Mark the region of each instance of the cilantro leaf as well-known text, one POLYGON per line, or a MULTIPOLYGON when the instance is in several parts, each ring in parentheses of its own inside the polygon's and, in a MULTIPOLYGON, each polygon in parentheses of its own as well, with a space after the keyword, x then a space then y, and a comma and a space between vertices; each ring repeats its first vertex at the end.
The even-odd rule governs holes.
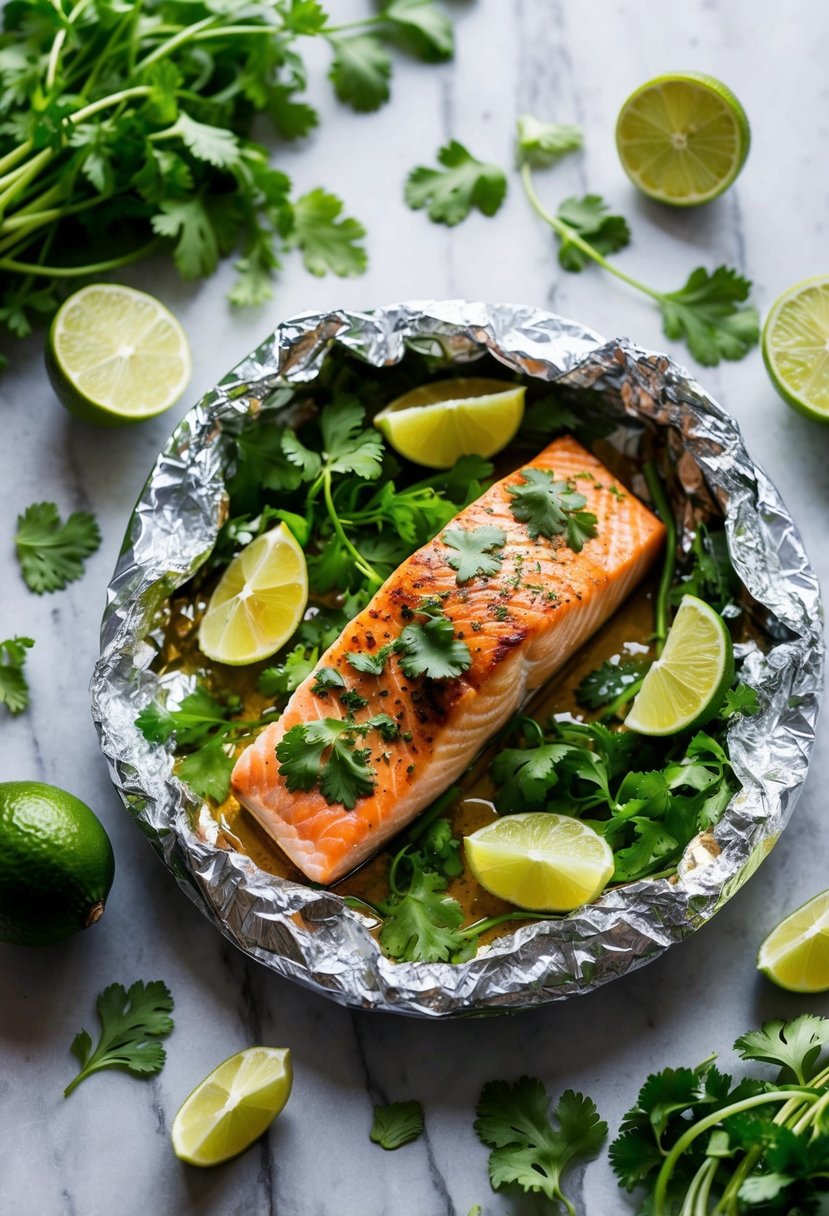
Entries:
POLYGON ((492 1149, 489 1160, 490 1181, 496 1191, 506 1184, 516 1184, 526 1192, 540 1192, 553 1202, 559 1201, 572 1211, 572 1206, 562 1190, 562 1178, 569 1165, 577 1159, 588 1160, 597 1155, 607 1136, 607 1124, 602 1121, 592 1099, 568 1089, 561 1096, 552 1113, 559 1126, 554 1127, 548 1114, 550 1101, 540 1080, 524 1076, 513 1085, 502 1081, 493 1081, 485 1085, 478 1103, 475 1129, 481 1141, 492 1149))
POLYGON ((0 643, 0 704, 4 704, 10 713, 15 715, 24 711, 29 706, 29 687, 24 674, 26 651, 35 644, 32 638, 16 636, 0 643))
POLYGON ((741 682, 733 688, 726 691, 725 701, 719 712, 720 720, 727 720, 737 715, 754 715, 760 711, 759 699, 755 689, 741 682))
POLYGON ((166 985, 160 981, 145 982, 137 981, 127 990, 116 982, 101 992, 97 1000, 97 1010, 101 1028, 99 1040, 94 1049, 89 1033, 82 1029, 73 1041, 71 1049, 82 1069, 63 1091, 65 1098, 84 1080, 95 1072, 110 1068, 121 1068, 136 1076, 156 1074, 161 1070, 165 1061, 165 1050, 157 1040, 168 1035, 173 1029, 172 1017, 173 999, 166 985))
POLYGON ((327 14, 317 0, 290 0, 290 4, 282 9, 287 28, 300 35, 311 36, 323 30, 328 20, 327 14))
POLYGON ((411 884, 403 895, 396 894, 378 906, 385 918, 379 937, 381 946, 391 958, 408 961, 446 961, 463 945, 463 937, 458 931, 463 919, 463 912, 459 903, 445 894, 446 879, 438 872, 427 872, 415 864, 411 884))
POLYGON ((280 761, 279 774, 284 777, 289 790, 309 791, 317 786, 328 803, 339 803, 351 811, 359 798, 372 794, 376 781, 376 773, 369 765, 370 749, 356 747, 356 740, 376 730, 385 740, 396 736, 398 725, 387 715, 377 715, 360 724, 349 718, 343 719, 325 718, 309 723, 300 723, 288 730, 276 747, 276 757, 280 761))
POLYGON ((576 690, 576 697, 580 704, 594 710, 610 704, 627 693, 640 682, 651 664, 649 659, 625 657, 617 661, 607 660, 583 678, 576 690))
POLYGON ((32 591, 38 594, 62 589, 83 575, 83 560, 96 551, 101 544, 101 533, 92 513, 82 511, 74 512, 62 523, 56 505, 50 501, 29 505, 17 521, 16 550, 24 580, 32 591))
POLYGON ((151 224, 154 232, 175 241, 173 256, 176 265, 183 278, 190 279, 210 276, 218 266, 219 246, 217 234, 208 209, 202 197, 197 196, 186 199, 163 199, 160 203, 160 210, 151 217, 151 224))
POLYGON ((517 121, 517 144, 519 164, 528 164, 534 167, 544 167, 554 164, 559 158, 582 147, 583 143, 583 134, 581 128, 573 125, 542 122, 529 114, 520 115, 517 121))
POLYGON ((343 204, 340 199, 319 187, 298 198, 292 208, 292 226, 286 241, 288 247, 298 246, 301 251, 306 269, 315 276, 324 276, 328 271, 340 277, 359 275, 365 271, 368 260, 366 250, 360 243, 366 234, 365 227, 354 218, 342 216, 343 204))
POLYGON ((315 646, 310 648, 300 641, 287 655, 282 662, 263 669, 257 680, 257 688, 263 695, 273 697, 284 697, 293 692, 309 676, 316 666, 319 658, 319 649, 315 646))
POLYGON ((326 467, 335 473, 352 473, 365 480, 373 480, 380 476, 383 455, 383 444, 380 435, 372 428, 362 428, 364 412, 359 402, 345 396, 340 396, 322 412, 321 423, 326 467))
POLYGON ((761 1029, 748 1032, 737 1039, 733 1046, 742 1059, 760 1061, 780 1066, 785 1075, 792 1074, 800 1084, 806 1085, 816 1073, 822 1050, 829 1042, 829 1019, 811 1014, 802 1014, 788 1023, 778 1019, 765 1022, 761 1029))
POLYGON ((329 74, 338 98, 359 112, 369 112, 378 109, 390 96, 389 81, 391 70, 391 61, 389 55, 377 38, 366 34, 356 34, 345 37, 331 35, 329 40, 334 51, 334 55, 329 74))
POLYGON ((225 726, 234 706, 225 704, 214 697, 202 686, 198 686, 195 690, 183 698, 178 708, 170 709, 152 701, 140 711, 136 719, 136 724, 148 742, 163 743, 175 734, 178 742, 184 745, 200 745, 208 738, 216 726, 225 726))
POLYGON ((457 552, 447 557, 447 563, 457 571, 456 581, 458 585, 468 582, 477 574, 488 576, 499 573, 503 559, 501 555, 491 551, 504 547, 506 540, 506 533, 500 527, 484 525, 473 529, 454 528, 446 530, 442 537, 444 544, 454 549, 457 552))
MULTIPOLYGON (((599 195, 589 194, 581 198, 571 197, 563 201, 557 212, 557 219, 588 242, 598 253, 605 255, 616 252, 627 246, 630 241, 630 230, 623 216, 611 214, 609 206, 599 195)), ((560 236, 559 261, 564 269, 573 272, 584 270, 588 260, 587 255, 564 234, 560 236)))
POLYGON ((384 1149, 391 1151, 414 1141, 422 1134, 424 1126, 423 1108, 418 1100, 409 1100, 382 1105, 375 1105, 373 1109, 373 1123, 370 1133, 370 1139, 384 1149))
POLYGON ((554 786, 558 783, 557 766, 570 750, 569 745, 560 743, 547 743, 531 748, 506 748, 500 751, 493 761, 491 769, 493 780, 499 787, 496 803, 501 814, 512 811, 539 810, 544 808, 547 797, 554 786))
POLYGON ((479 161, 458 141, 453 140, 439 150, 437 158, 442 168, 434 169, 422 166, 416 168, 410 173, 405 186, 405 202, 414 210, 428 208, 429 218, 434 222, 454 226, 467 217, 474 207, 489 217, 496 215, 507 193, 507 178, 498 166, 479 161))
POLYGON ((439 62, 451 58, 454 52, 454 37, 452 24, 447 16, 433 0, 386 0, 378 15, 379 19, 388 25, 391 32, 424 61, 439 62))
POLYGON ((344 689, 346 685, 345 680, 341 673, 334 668, 323 666, 316 671, 314 683, 311 690, 316 696, 325 698, 330 690, 337 689, 344 689))
POLYGON ((381 675, 384 669, 386 660, 394 650, 394 644, 389 644, 380 648, 375 652, 348 652, 345 657, 350 666, 359 673, 377 676, 381 675))
POLYGON ((438 680, 456 678, 471 666, 471 654, 466 643, 455 637, 453 622, 445 616, 439 607, 422 606, 418 611, 427 617, 422 624, 412 623, 405 627, 395 645, 401 669, 406 677, 413 679, 421 676, 438 680))
POLYGON ((239 141, 232 131, 219 127, 197 121, 185 112, 181 110, 174 125, 167 130, 157 133, 155 138, 159 140, 179 137, 191 153, 199 159, 207 162, 218 168, 227 168, 238 161, 240 154, 239 141))
POLYGON ((229 793, 231 775, 235 762, 235 757, 226 752, 223 737, 218 736, 184 757, 178 765, 177 773, 199 797, 213 799, 218 803, 222 803, 229 793))
POLYGON ((683 287, 677 291, 660 294, 659 301, 665 335, 673 339, 684 339, 693 356, 704 366, 716 366, 721 359, 739 360, 759 341, 759 314, 754 306, 738 307, 749 295, 751 282, 729 267, 720 265, 711 273, 701 266, 694 270, 683 287))
POLYGON ((529 535, 536 541, 540 535, 552 539, 566 532, 568 546, 575 552, 580 552, 587 540, 596 536, 596 516, 581 509, 586 505, 586 498, 576 490, 570 481, 556 481, 552 472, 534 468, 525 468, 520 474, 522 481, 506 488, 514 500, 510 509, 516 519, 527 524, 529 535))

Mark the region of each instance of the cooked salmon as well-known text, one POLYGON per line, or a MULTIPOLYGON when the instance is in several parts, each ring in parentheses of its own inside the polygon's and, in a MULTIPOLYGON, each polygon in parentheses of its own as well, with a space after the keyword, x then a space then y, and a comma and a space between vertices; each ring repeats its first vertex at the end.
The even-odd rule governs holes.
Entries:
POLYGON ((399 831, 461 775, 485 743, 503 726, 530 692, 547 681, 617 608, 650 566, 664 540, 662 523, 573 437, 561 437, 457 514, 448 529, 500 528, 504 536, 497 573, 475 574, 463 583, 448 559, 458 555, 441 533, 404 561, 320 659, 316 672, 332 668, 358 696, 352 718, 358 723, 378 714, 389 715, 397 731, 369 731, 359 743, 371 771, 373 786, 349 808, 328 800, 318 789, 292 790, 275 750, 291 728, 326 718, 346 718, 346 710, 336 694, 344 687, 326 689, 314 673, 296 689, 280 719, 266 728, 238 759, 231 779, 236 795, 290 858, 310 879, 328 885, 356 867, 399 831), (355 670, 347 655, 373 655, 399 637, 409 623, 424 619, 417 612, 425 599, 435 601, 469 651, 466 670, 452 678, 405 677, 398 654, 389 656, 379 675, 355 670), (532 537, 532 523, 516 519, 514 487, 527 485, 526 470, 541 470, 571 484, 587 501, 582 509, 595 515, 595 534, 575 553, 565 535, 532 537))

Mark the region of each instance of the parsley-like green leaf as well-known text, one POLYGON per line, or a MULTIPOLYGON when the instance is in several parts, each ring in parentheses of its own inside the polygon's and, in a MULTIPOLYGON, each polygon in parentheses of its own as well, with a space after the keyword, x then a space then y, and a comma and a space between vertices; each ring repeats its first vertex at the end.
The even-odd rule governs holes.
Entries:
POLYGON ((94 516, 90 513, 81 511, 74 512, 62 523, 56 505, 50 501, 29 505, 17 521, 16 549, 23 577, 30 589, 39 594, 62 589, 70 582, 79 579, 83 573, 83 561, 98 549, 101 542, 101 534, 94 516))
MULTIPOLYGON (((571 197, 563 201, 558 210, 557 218, 569 228, 588 241, 591 246, 603 255, 614 253, 627 246, 630 241, 630 230, 624 217, 612 214, 606 201, 597 195, 589 194, 581 198, 571 197)), ((583 270, 589 261, 584 252, 569 240, 566 235, 560 238, 559 262, 566 271, 577 272, 583 270)))
POLYGON ((81 1070, 65 1089, 64 1096, 68 1096, 82 1081, 97 1071, 119 1067, 138 1077, 160 1072, 165 1062, 165 1050, 157 1040, 166 1036, 173 1030, 172 1012, 173 999, 166 985, 160 981, 145 982, 137 981, 127 990, 116 982, 101 992, 97 1000, 97 1010, 101 1028, 99 1040, 93 1051, 91 1036, 84 1030, 80 1031, 73 1041, 71 1049, 81 1065, 81 1070))
POLYGON ((473 529, 455 528, 446 530, 442 538, 444 544, 457 551, 447 557, 447 563, 457 571, 456 582, 460 585, 469 581, 478 574, 489 576, 499 572, 503 559, 501 555, 492 551, 502 548, 506 541, 506 534, 500 527, 484 525, 473 529))
POLYGON ((471 654, 466 643, 455 636, 454 624, 442 611, 441 606, 423 605, 417 611, 427 618, 421 623, 412 623, 405 627, 395 645, 401 669, 408 678, 425 677, 438 680, 456 678, 471 666, 471 654))
POLYGON ((484 1087, 478 1103, 475 1130, 483 1143, 492 1148, 489 1160, 490 1180, 495 1191, 505 1184, 516 1184, 526 1192, 540 1192, 552 1201, 562 1203, 572 1212, 572 1205, 562 1189, 562 1179, 568 1167, 576 1160, 588 1161, 597 1155, 607 1136, 607 1124, 601 1119, 593 1101, 584 1095, 566 1089, 551 1114, 559 1126, 555 1128, 548 1114, 550 1101, 540 1080, 524 1076, 513 1085, 502 1081, 491 1081, 484 1087))
POLYGON ((218 803, 222 803, 229 793, 231 775, 235 762, 235 756, 227 754, 223 739, 219 736, 193 751, 182 759, 177 768, 177 773, 199 797, 213 799, 218 803))
POLYGON ((380 474, 383 455, 383 444, 380 435, 372 428, 363 428, 363 407, 356 401, 342 395, 322 412, 321 425, 327 468, 336 473, 352 473, 365 480, 375 480, 380 474))
POLYGON ((743 715, 750 716, 756 714, 760 711, 759 699, 755 689, 741 682, 733 688, 726 691, 725 701, 719 713, 720 719, 727 720, 737 715, 743 715))
POLYGON ((411 883, 404 895, 394 895, 379 907, 385 918, 379 939, 384 951, 392 958, 408 961, 447 961, 461 946, 464 940, 458 931, 463 919, 463 912, 459 903, 445 894, 446 879, 438 872, 424 872, 420 866, 415 865, 411 883))
POLYGON ((581 128, 573 125, 543 122, 528 114, 520 115, 517 122, 517 143, 519 164, 526 163, 534 167, 545 167, 553 164, 563 156, 582 147, 583 143, 583 136, 581 128))
POLYGON ((376 773, 369 765, 370 749, 356 747, 356 741, 376 730, 385 741, 395 738, 399 730, 397 723, 387 715, 377 715, 359 723, 349 719, 324 718, 310 723, 301 723, 288 730, 276 747, 276 755, 280 763, 279 774, 284 777, 289 790, 309 791, 317 787, 329 803, 339 803, 351 811, 359 798, 372 794, 376 781, 376 773))
POLYGON ((202 686, 198 686, 194 691, 183 698, 178 708, 170 709, 155 702, 149 704, 140 711, 136 719, 136 725, 149 742, 164 743, 175 733, 178 742, 184 745, 200 745, 208 738, 217 726, 224 727, 234 706, 223 703, 213 696, 202 686))
POLYGON ((592 709, 598 709, 615 701, 640 682, 650 666, 650 660, 646 658, 629 658, 621 658, 618 662, 606 661, 583 678, 576 690, 576 697, 580 704, 592 709))
POLYGON ((368 260, 366 251, 361 242, 366 234, 365 227, 354 218, 342 216, 343 204, 340 198, 317 187, 295 201, 292 210, 292 227, 286 243, 290 247, 297 246, 301 251, 306 269, 315 276, 324 276, 328 271, 340 277, 359 275, 365 271, 368 260))
POLYGON ((200 122, 181 111, 174 126, 155 135, 157 140, 179 137, 193 155, 219 168, 227 168, 237 162, 240 156, 239 141, 232 131, 200 122))
POLYGON ((394 650, 393 644, 388 644, 373 652, 348 652, 345 657, 350 666, 359 673, 377 676, 381 675, 389 656, 394 650))
POLYGON ((329 74, 338 98, 359 112, 369 112, 377 109, 390 97, 389 80, 391 73, 391 60, 386 50, 375 37, 364 33, 346 36, 331 36, 329 40, 334 51, 334 55, 329 74))
POLYGON ((271 697, 283 697, 293 692, 309 676, 316 666, 319 656, 319 647, 309 647, 300 642, 287 654, 282 662, 263 669, 257 680, 257 688, 263 695, 271 697))
POLYGON ((720 265, 710 274, 703 266, 694 270, 683 287, 677 291, 660 294, 659 305, 662 313, 664 333, 670 338, 685 340, 693 356, 704 366, 715 366, 721 359, 739 360, 759 341, 759 314, 753 306, 737 307, 749 297, 751 282, 730 267, 720 265))
POLYGON ((423 1131, 424 1125, 423 1107, 418 1100, 407 1100, 388 1104, 384 1106, 375 1105, 373 1109, 373 1123, 370 1133, 370 1139, 387 1151, 395 1150, 419 1138, 423 1131))
POLYGON ((807 1085, 818 1070, 818 1064, 823 1048, 829 1044, 829 1019, 811 1014, 802 1014, 787 1023, 778 1019, 765 1022, 761 1029, 748 1032, 737 1039, 733 1046, 742 1059, 760 1061, 780 1066, 785 1075, 793 1075, 800 1084, 807 1085))
POLYGON ((566 532, 568 547, 579 553, 587 540, 596 536, 596 516, 581 509, 586 505, 586 498, 576 491, 570 481, 556 481, 553 472, 534 468, 525 468, 521 473, 522 482, 506 487, 513 500, 511 510, 516 519, 527 524, 532 540, 542 536, 552 539, 566 532))
POLYGON ((203 199, 197 196, 189 199, 165 199, 160 202, 160 210, 150 218, 153 231, 174 241, 173 258, 182 278, 189 279, 211 276, 218 264, 219 246, 217 234, 209 211, 203 199))
POLYGON ((386 0, 378 15, 380 20, 388 24, 389 30, 421 59, 431 62, 440 62, 452 57, 454 50, 454 39, 453 28, 449 19, 433 0, 386 0))
POLYGON ((341 673, 334 668, 323 666, 316 672, 314 682, 311 690, 316 696, 325 698, 330 690, 337 689, 344 689, 346 685, 345 680, 341 673))
POLYGON ((442 168, 434 169, 422 166, 416 168, 410 173, 405 186, 405 201, 414 210, 428 208, 429 218, 434 222, 453 226, 465 219, 474 207, 489 217, 496 215, 507 193, 507 178, 498 166, 479 161, 460 143, 453 140, 439 150, 437 158, 442 168))
POLYGON ((32 638, 16 636, 0 643, 0 704, 4 704, 9 712, 16 715, 24 711, 29 706, 29 688, 24 672, 27 650, 35 644, 32 638))

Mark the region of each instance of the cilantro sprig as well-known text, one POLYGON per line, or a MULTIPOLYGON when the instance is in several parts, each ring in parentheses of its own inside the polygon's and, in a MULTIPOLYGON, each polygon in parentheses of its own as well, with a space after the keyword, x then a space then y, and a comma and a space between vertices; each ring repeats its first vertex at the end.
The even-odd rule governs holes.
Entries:
POLYGON ((529 534, 535 541, 540 535, 552 540, 561 535, 566 535, 566 543, 575 552, 580 552, 587 540, 597 535, 595 514, 583 510, 587 501, 584 495, 577 492, 572 482, 564 480, 556 481, 553 472, 535 468, 526 468, 521 471, 521 481, 507 487, 507 491, 512 498, 511 510, 516 519, 527 524, 529 534))
POLYGON ((173 999, 166 985, 160 981, 145 982, 135 981, 128 990, 116 982, 103 990, 97 998, 96 1006, 101 1029, 98 1042, 93 1049, 92 1038, 86 1030, 81 1030, 74 1038, 71 1049, 82 1068, 64 1090, 64 1098, 96 1071, 115 1068, 122 1069, 136 1076, 147 1076, 160 1072, 165 1062, 165 1050, 158 1040, 170 1034, 173 1029, 173 999))
POLYGON ((356 745, 375 731, 385 743, 397 739, 399 726, 388 714, 376 714, 360 722, 355 721, 350 715, 343 719, 325 718, 308 723, 300 723, 288 730, 276 747, 276 755, 280 763, 279 771, 290 791, 310 791, 316 787, 329 803, 338 803, 351 811, 360 798, 371 794, 376 784, 376 772, 369 763, 371 748, 356 745))
POLYGON ((34 640, 28 637, 16 636, 0 643, 0 704, 4 705, 11 714, 16 715, 23 712, 29 706, 29 689, 24 670, 28 651, 34 644, 34 640))
POLYGON ((402 673, 410 679, 423 677, 435 680, 456 679, 471 666, 471 654, 465 642, 456 636, 453 622, 446 616, 440 600, 426 597, 411 611, 411 615, 422 617, 422 621, 412 621, 404 627, 398 638, 372 652, 347 652, 346 659, 351 667, 360 673, 378 676, 382 674, 386 663, 392 655, 397 655, 402 673))
POLYGON ((581 198, 567 198, 554 215, 542 202, 535 187, 533 168, 549 163, 580 145, 575 138, 548 136, 546 141, 557 150, 546 162, 538 153, 535 137, 525 115, 519 123, 517 144, 521 179, 528 201, 539 217, 552 228, 559 242, 559 261, 566 270, 579 272, 591 261, 654 301, 661 312, 664 333, 670 338, 684 341, 693 356, 704 366, 714 366, 722 360, 739 360, 759 341, 759 317, 756 308, 747 302, 751 288, 751 282, 729 266, 718 266, 711 272, 702 267, 694 269, 683 286, 673 291, 661 291, 636 279, 608 260, 607 255, 619 251, 629 243, 630 233, 626 220, 612 212, 608 203, 598 195, 588 194, 581 198))
POLYGON ((459 141, 453 140, 439 150, 437 157, 440 167, 435 169, 420 165, 411 171, 405 185, 405 201, 412 210, 427 209, 429 217, 433 222, 454 226, 465 220, 474 208, 489 218, 495 215, 503 203, 507 190, 507 178, 498 166, 478 160, 459 141))
POLYGON ((539 1079, 524 1076, 513 1084, 503 1081, 492 1081, 485 1085, 478 1102, 475 1129, 480 1140, 490 1148, 489 1173, 493 1189, 498 1190, 505 1185, 514 1185, 526 1192, 541 1193, 554 1203, 562 1205, 571 1216, 575 1216, 575 1208, 563 1189, 563 1178, 568 1168, 576 1161, 588 1161, 598 1154, 607 1136, 608 1129, 591 1098, 567 1089, 561 1096, 550 1114, 550 1099, 539 1079))
POLYGON ((70 514, 65 521, 61 520, 56 504, 49 502, 33 503, 18 517, 15 541, 17 555, 23 577, 30 589, 38 594, 60 590, 83 575, 83 561, 100 547, 101 534, 94 516, 90 512, 80 511, 70 514))

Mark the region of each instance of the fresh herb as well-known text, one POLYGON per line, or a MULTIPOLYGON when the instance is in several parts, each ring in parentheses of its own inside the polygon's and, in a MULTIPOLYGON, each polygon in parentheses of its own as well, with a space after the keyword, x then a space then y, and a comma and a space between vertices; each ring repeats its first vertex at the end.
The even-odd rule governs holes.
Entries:
POLYGON ((720 720, 727 720, 738 715, 752 716, 760 711, 759 700, 755 689, 743 683, 738 683, 735 688, 727 690, 724 703, 719 712, 720 720))
POLYGON ((371 753, 371 748, 357 748, 356 743, 376 730, 384 741, 392 741, 400 735, 397 723, 389 715, 379 714, 357 723, 350 716, 344 719, 324 718, 308 723, 300 723, 288 730, 276 747, 276 755, 280 763, 279 771, 290 791, 309 791, 317 787, 328 803, 338 803, 351 811, 359 799, 372 793, 376 782, 376 773, 368 763, 371 753))
POLYGON ((519 164, 528 164, 534 167, 546 167, 555 163, 562 156, 583 146, 583 136, 581 128, 572 125, 541 122, 532 115, 526 114, 519 117, 517 121, 517 151, 519 164))
POLYGON ((432 0, 391 0, 349 25, 335 25, 316 0, 252 0, 242 5, 222 0, 146 0, 140 5, 101 0, 20 0, 3 8, 4 48, 0 57, 2 131, 0 135, 0 269, 5 287, 0 296, 0 321, 15 335, 28 334, 33 320, 54 312, 65 284, 119 268, 166 247, 184 278, 211 275, 222 257, 236 255, 238 277, 229 294, 236 306, 260 305, 269 298, 285 252, 297 246, 311 273, 360 274, 366 266, 362 224, 342 216, 342 201, 318 187, 296 198, 289 177, 271 165, 267 149, 249 138, 259 113, 286 139, 304 138, 320 120, 305 98, 306 68, 297 48, 307 39, 327 42, 333 53, 330 77, 339 98, 359 111, 375 109, 388 98, 391 62, 385 46, 395 43, 426 62, 450 58, 454 39, 449 19, 432 0))
POLYGON ((394 651, 394 644, 386 644, 375 652, 346 652, 346 660, 353 669, 362 674, 377 676, 382 674, 387 660, 394 651))
POLYGON ((601 1119, 593 1100, 569 1089, 563 1093, 550 1114, 550 1100, 539 1079, 524 1076, 512 1085, 504 1081, 491 1081, 484 1086, 478 1103, 475 1129, 480 1140, 492 1149, 489 1158, 489 1175, 494 1191, 510 1184, 520 1187, 524 1192, 541 1193, 574 1216, 576 1209, 562 1189, 565 1172, 574 1162, 590 1160, 598 1154, 607 1136, 607 1124, 601 1119))
POLYGON ((371 1141, 390 1151, 395 1150, 419 1138, 424 1128, 423 1108, 418 1100, 408 1100, 383 1105, 375 1105, 373 1109, 373 1123, 370 1133, 371 1141))
POLYGON ((24 711, 29 706, 29 687, 24 673, 27 651, 35 644, 32 638, 16 636, 0 643, 0 704, 5 705, 9 712, 15 715, 24 711))
POLYGON ((576 689, 576 697, 581 705, 594 710, 609 706, 615 709, 632 698, 641 686, 642 681, 651 664, 649 659, 643 658, 624 657, 605 661, 598 667, 584 677, 576 689))
POLYGON ((426 599, 414 611, 425 618, 422 623, 412 623, 406 626, 395 644, 395 648, 403 674, 410 679, 424 677, 436 680, 453 679, 465 672, 471 665, 471 654, 465 642, 455 637, 453 622, 444 614, 439 601, 426 599))
POLYGON ((405 187, 405 202, 414 210, 428 208, 429 219, 453 227, 466 218, 475 207, 487 217, 494 216, 503 203, 507 189, 506 176, 498 166, 479 161, 458 141, 453 140, 438 151, 437 159, 442 168, 436 169, 419 166, 409 174, 405 187))
POLYGON ((596 516, 582 509, 587 501, 583 494, 577 493, 571 481, 556 481, 553 472, 534 468, 526 468, 521 471, 521 482, 506 487, 513 500, 511 510, 516 519, 527 524, 530 537, 535 540, 540 536, 552 539, 566 533, 566 543, 575 552, 580 552, 587 540, 596 536, 596 516))
POLYGON ((319 656, 318 646, 310 648, 299 642, 288 653, 282 662, 263 669, 257 680, 257 688, 263 695, 276 698, 287 698, 316 668, 319 656))
MULTIPOLYGON (((559 259, 566 270, 579 271, 592 261, 655 301, 661 312, 664 332, 670 338, 684 340, 693 356, 703 365, 714 366, 722 359, 739 360, 759 341, 759 318, 756 308, 747 303, 751 282, 728 266, 719 266, 712 273, 701 267, 695 269, 681 288, 670 292, 659 291, 637 280, 607 260, 606 254, 618 251, 629 242, 629 229, 623 217, 612 214, 609 205, 598 195, 566 199, 556 215, 547 209, 537 195, 531 169, 540 162, 524 156, 520 171, 523 185, 529 202, 541 219, 551 227, 560 243, 559 259)), ((519 161, 521 157, 521 141, 524 128, 519 126, 519 161)))
POLYGON ((423 863, 414 854, 406 857, 411 877, 404 887, 397 882, 397 868, 393 864, 390 878, 391 896, 378 905, 384 920, 379 939, 384 951, 398 961, 423 961, 434 962, 451 960, 463 944, 463 937, 459 930, 463 920, 463 910, 458 902, 446 894, 447 877, 436 871, 424 869, 423 863))
POLYGON ((17 519, 16 550, 24 580, 32 591, 38 594, 60 590, 83 575, 83 560, 96 551, 101 543, 101 536, 96 520, 91 513, 80 511, 72 513, 65 521, 61 521, 56 504, 49 502, 41 502, 29 506, 17 519))
POLYGON ((691 566, 672 590, 669 599, 677 605, 684 595, 692 594, 703 600, 721 614, 726 607, 733 603, 738 592, 740 584, 730 558, 726 533, 722 528, 712 532, 705 524, 700 524, 694 536, 691 548, 691 566))
POLYGON ((99 1040, 94 1050, 89 1032, 82 1030, 73 1039, 71 1050, 81 1065, 80 1071, 64 1090, 64 1098, 94 1072, 118 1067, 137 1077, 160 1073, 165 1061, 165 1050, 157 1040, 168 1035, 173 1030, 173 999, 166 985, 160 981, 145 982, 137 981, 127 990, 116 982, 103 990, 97 998, 96 1006, 101 1028, 99 1040))
POLYGON ((209 797, 221 803, 227 795, 234 762, 234 746, 247 740, 273 718, 267 715, 260 719, 242 721, 235 717, 241 710, 239 697, 230 697, 223 701, 213 696, 202 686, 198 686, 194 691, 183 698, 177 708, 172 709, 153 701, 141 710, 136 719, 136 725, 149 743, 163 743, 174 738, 176 753, 183 757, 177 771, 199 797, 209 797))
POLYGON ((648 1078, 633 1108, 624 1116, 619 1135, 610 1148, 611 1163, 622 1187, 630 1191, 643 1186, 646 1191, 641 1213, 693 1212, 699 1216, 722 1212, 772 1214, 817 1212, 829 1190, 829 1137, 822 1118, 829 1098, 829 1066, 823 1050, 829 1042, 829 1020, 804 1013, 791 1022, 773 1021, 738 1038, 734 1047, 742 1059, 769 1064, 781 1070, 775 1083, 750 1075, 736 1085, 708 1059, 695 1068, 669 1068, 648 1078))
POLYGON ((318 697, 325 698, 331 689, 342 689, 346 688, 344 677, 336 669, 328 667, 322 667, 317 670, 311 690, 318 697))
POLYGON ((456 583, 460 585, 469 581, 478 574, 489 576, 499 572, 503 559, 501 555, 492 551, 502 548, 506 542, 506 534, 500 527, 484 525, 473 529, 456 528, 448 529, 444 532, 442 539, 444 544, 457 551, 447 557, 447 563, 457 571, 456 583))

